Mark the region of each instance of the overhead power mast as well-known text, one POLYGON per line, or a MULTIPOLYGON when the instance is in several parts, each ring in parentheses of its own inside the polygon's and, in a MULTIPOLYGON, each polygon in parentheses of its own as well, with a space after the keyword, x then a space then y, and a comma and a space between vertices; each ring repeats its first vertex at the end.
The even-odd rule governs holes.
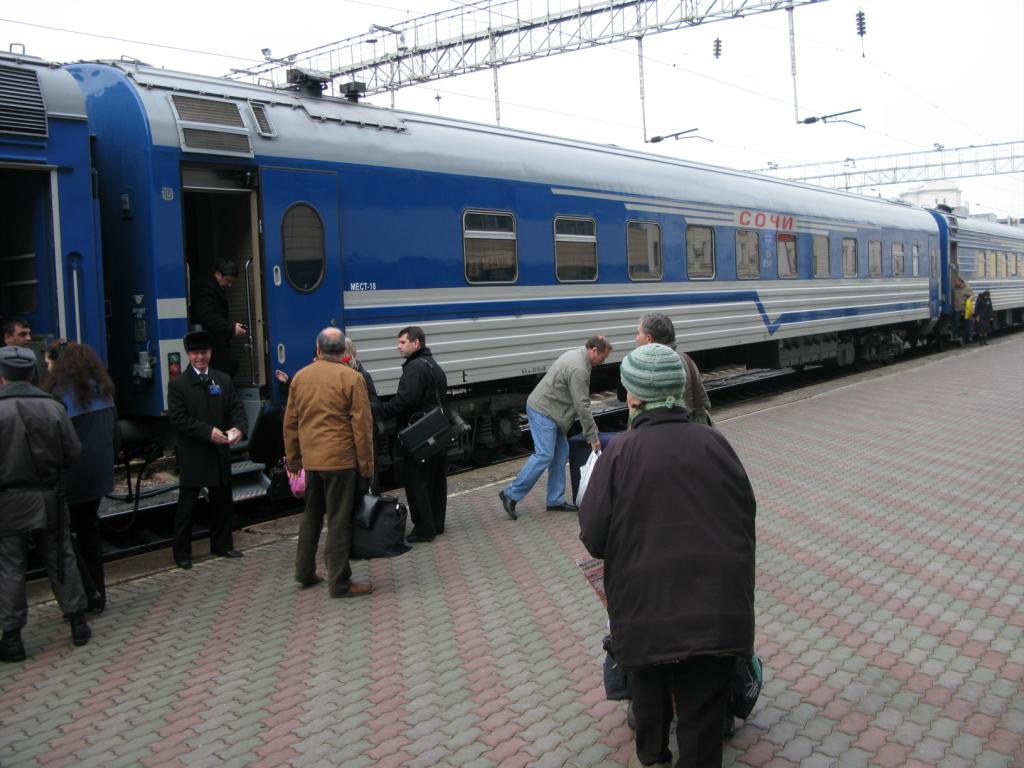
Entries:
POLYGON ((497 69, 502 66, 557 55, 711 22, 744 17, 818 3, 826 0, 615 0, 586 6, 565 0, 551 0, 544 16, 523 16, 534 8, 528 0, 506 0, 482 5, 466 5, 388 26, 376 25, 367 33, 269 61, 245 70, 233 70, 229 77, 280 84, 287 81, 287 69, 312 70, 341 95, 345 81, 365 82, 365 95, 393 93, 401 88, 487 69, 493 69, 497 119, 499 118, 497 69))

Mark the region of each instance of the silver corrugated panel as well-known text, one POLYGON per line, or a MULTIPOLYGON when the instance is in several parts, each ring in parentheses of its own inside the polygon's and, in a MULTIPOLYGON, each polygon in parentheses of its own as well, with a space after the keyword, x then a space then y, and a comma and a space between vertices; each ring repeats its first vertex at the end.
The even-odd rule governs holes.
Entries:
POLYGON ((245 127, 237 104, 227 101, 196 98, 186 96, 174 95, 172 99, 180 121, 195 122, 241 128, 245 127))
POLYGON ((36 71, 27 68, 0 66, 0 132, 4 133, 40 137, 48 137, 46 110, 36 71))

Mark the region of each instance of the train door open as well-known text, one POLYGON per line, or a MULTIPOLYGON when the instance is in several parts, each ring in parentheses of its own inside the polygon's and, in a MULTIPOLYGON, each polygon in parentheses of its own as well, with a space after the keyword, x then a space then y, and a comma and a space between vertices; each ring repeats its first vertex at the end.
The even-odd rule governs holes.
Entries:
POLYGON ((3 213, 4 224, 0 229, 0 316, 7 318, 22 318, 30 324, 36 338, 66 336, 68 332, 62 291, 55 284, 54 254, 61 252, 54 245, 55 219, 59 222, 59 214, 54 208, 56 196, 51 194, 51 174, 45 169, 36 170, 23 167, 0 165, 0 209, 3 213), (56 302, 50 299, 55 296, 60 299, 56 302))
POLYGON ((329 325, 341 325, 342 311, 340 234, 339 229, 338 181, 336 173, 285 168, 265 168, 261 170, 262 228, 264 245, 269 346, 271 365, 292 375, 312 360, 317 331, 329 325))
POLYGON ((230 353, 236 366, 234 382, 244 394, 249 387, 255 395, 266 382, 266 369, 264 349, 264 317, 262 307, 262 272, 259 253, 258 206, 255 172, 243 169, 207 166, 187 166, 183 168, 182 193, 185 256, 189 287, 189 310, 191 318, 191 296, 197 281, 211 279, 216 259, 227 258, 235 263, 239 273, 233 285, 225 291, 229 306, 228 320, 246 325, 247 335, 234 337, 230 343, 230 353))

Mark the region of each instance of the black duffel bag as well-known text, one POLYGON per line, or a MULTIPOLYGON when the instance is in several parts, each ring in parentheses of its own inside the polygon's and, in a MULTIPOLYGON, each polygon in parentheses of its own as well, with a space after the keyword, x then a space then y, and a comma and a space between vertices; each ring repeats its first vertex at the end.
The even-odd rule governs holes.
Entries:
POLYGON ((405 541, 405 533, 408 510, 396 497, 367 494, 357 503, 354 519, 350 559, 369 559, 395 557, 408 552, 411 548, 405 541))

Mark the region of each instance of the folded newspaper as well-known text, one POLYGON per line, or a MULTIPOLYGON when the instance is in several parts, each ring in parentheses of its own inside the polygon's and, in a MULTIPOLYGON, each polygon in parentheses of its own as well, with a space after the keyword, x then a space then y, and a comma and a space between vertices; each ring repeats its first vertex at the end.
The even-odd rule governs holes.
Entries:
POLYGON ((577 559, 576 563, 604 606, 607 608, 608 602, 604 587, 604 561, 596 558, 587 558, 585 559, 577 559))

